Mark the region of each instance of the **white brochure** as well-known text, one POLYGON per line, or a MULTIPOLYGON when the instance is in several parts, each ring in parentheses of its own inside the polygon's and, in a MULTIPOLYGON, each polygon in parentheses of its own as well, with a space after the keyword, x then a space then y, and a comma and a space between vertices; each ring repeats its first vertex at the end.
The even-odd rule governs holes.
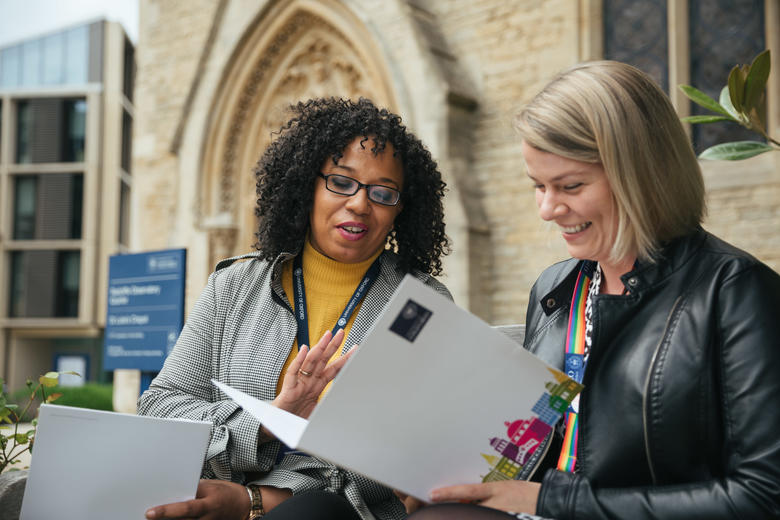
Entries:
POLYGON ((408 275, 397 289, 384 312, 307 421, 214 380, 214 384, 254 416, 288 446, 362 474, 422 500, 428 500, 430 491, 440 486, 516 478, 524 465, 533 463, 537 447, 582 387, 522 348, 518 343, 408 275))
POLYGON ((38 520, 48 518, 63 520, 101 520, 106 519, 141 520, 150 507, 194 498, 211 430, 211 423, 181 419, 166 419, 45 404, 40 407, 38 427, 20 516, 20 520, 38 520))

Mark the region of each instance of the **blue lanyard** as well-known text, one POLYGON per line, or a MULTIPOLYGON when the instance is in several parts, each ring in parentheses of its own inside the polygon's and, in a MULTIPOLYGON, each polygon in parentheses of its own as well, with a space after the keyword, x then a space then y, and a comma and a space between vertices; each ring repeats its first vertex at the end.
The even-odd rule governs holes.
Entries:
MULTIPOLYGON (((298 326, 297 337, 299 350, 303 344, 310 346, 309 339, 309 332, 305 288, 302 264, 302 253, 295 257, 293 265, 293 297, 295 304, 295 315, 298 326)), ((380 269, 379 256, 368 269, 340 316, 332 331, 334 335, 341 329, 345 327, 356 307, 378 276, 380 269)))

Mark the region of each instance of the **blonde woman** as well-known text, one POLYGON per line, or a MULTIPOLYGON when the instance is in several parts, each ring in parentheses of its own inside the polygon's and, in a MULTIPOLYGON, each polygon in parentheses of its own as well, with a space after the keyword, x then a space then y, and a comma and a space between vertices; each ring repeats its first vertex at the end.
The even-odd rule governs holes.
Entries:
POLYGON ((506 518, 506 512, 529 513, 556 519, 780 518, 780 414, 775 403, 780 393, 780 276, 758 260, 701 229, 706 196, 701 171, 688 139, 666 95, 643 72, 623 63, 605 61, 578 65, 558 75, 521 111, 516 121, 529 177, 534 186, 540 218, 557 226, 572 258, 547 268, 534 285, 527 314, 525 348, 583 382, 586 388, 543 448, 547 457, 522 469, 522 477, 538 481, 508 481, 448 487, 433 491, 433 502, 467 501, 473 504, 445 504, 422 509, 413 518, 506 518))

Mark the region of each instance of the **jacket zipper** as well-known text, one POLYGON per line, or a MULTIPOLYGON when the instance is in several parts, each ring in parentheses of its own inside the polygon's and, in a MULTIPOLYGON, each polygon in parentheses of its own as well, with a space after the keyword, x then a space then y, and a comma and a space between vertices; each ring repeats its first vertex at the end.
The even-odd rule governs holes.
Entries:
POLYGON ((650 451, 649 439, 648 414, 648 404, 650 393, 650 386, 653 373, 661 347, 666 339, 670 326, 672 320, 683 297, 683 295, 677 297, 671 311, 667 318, 664 331, 654 352, 648 370, 645 383, 642 414, 643 418, 643 431, 646 457, 653 485, 657 485, 657 479, 650 451))

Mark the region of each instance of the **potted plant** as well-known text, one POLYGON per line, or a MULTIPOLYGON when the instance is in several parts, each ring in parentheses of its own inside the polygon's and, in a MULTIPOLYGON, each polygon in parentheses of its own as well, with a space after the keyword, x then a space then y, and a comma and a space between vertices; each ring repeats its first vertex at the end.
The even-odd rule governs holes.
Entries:
POLYGON ((746 159, 765 152, 780 150, 780 142, 768 135, 761 117, 762 110, 766 97, 766 88, 771 66, 770 51, 767 49, 755 57, 751 65, 737 65, 731 71, 717 101, 698 89, 689 85, 680 85, 680 89, 695 103, 714 113, 713 115, 695 115, 682 118, 682 121, 694 124, 702 124, 729 121, 735 122, 763 137, 767 141, 741 141, 718 144, 705 150, 698 156, 702 159, 719 160, 737 160, 746 159))

